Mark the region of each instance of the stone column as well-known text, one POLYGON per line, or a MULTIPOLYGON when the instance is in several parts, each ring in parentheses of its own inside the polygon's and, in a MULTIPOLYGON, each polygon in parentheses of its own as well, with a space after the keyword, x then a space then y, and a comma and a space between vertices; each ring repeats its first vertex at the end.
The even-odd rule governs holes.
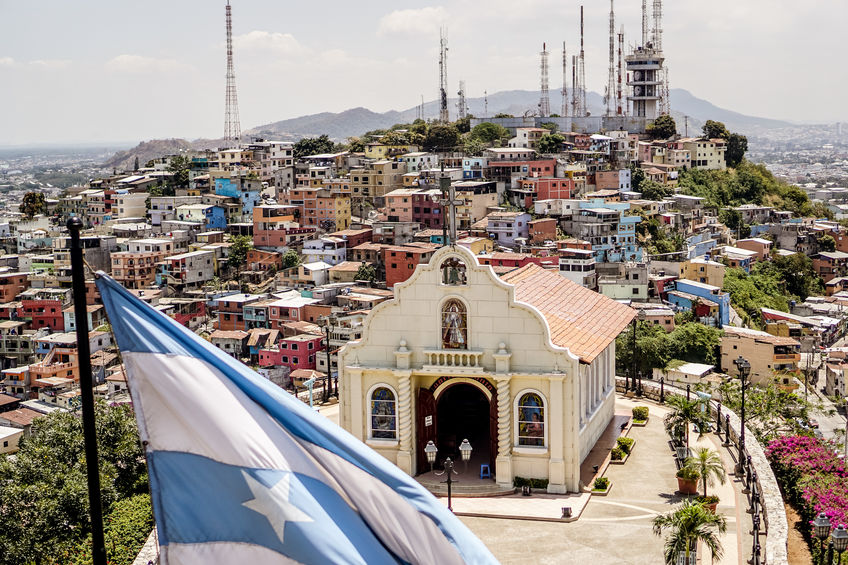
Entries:
POLYGON ((564 445, 566 441, 564 422, 565 403, 563 382, 565 375, 561 373, 555 373, 548 376, 550 384, 550 396, 548 400, 548 413, 547 417, 549 430, 548 435, 550 459, 549 464, 549 481, 548 492, 561 494, 568 491, 566 480, 564 456, 564 445))
POLYGON ((499 485, 508 487, 512 486, 513 477, 511 467, 512 432, 511 428, 512 418, 512 399, 510 383, 510 377, 506 375, 496 375, 497 391, 498 438, 498 453, 496 459, 496 480, 499 485))
POLYGON ((397 457, 397 464, 400 469, 410 475, 413 473, 412 464, 412 449, 413 441, 412 418, 412 401, 411 372, 399 372, 398 377, 398 423, 399 449, 397 457))

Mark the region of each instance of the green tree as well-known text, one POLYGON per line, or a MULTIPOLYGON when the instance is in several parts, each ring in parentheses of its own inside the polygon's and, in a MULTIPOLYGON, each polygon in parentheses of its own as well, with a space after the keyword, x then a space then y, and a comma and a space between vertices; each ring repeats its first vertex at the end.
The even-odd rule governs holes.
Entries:
POLYGON ((672 116, 668 114, 664 114, 655 119, 652 123, 647 126, 647 134, 653 139, 667 139, 673 137, 677 132, 676 122, 672 116))
POLYGON ((689 429, 693 424, 697 426, 699 438, 701 437, 710 420, 709 414, 703 410, 704 404, 700 399, 687 400, 684 396, 673 395, 666 398, 666 403, 673 410, 665 416, 664 421, 665 430, 671 438, 683 438, 687 448, 689 444, 689 429))
POLYGON ((725 154, 725 158, 727 166, 736 168, 743 161, 748 149, 748 140, 746 136, 736 133, 732 133, 727 139, 727 145, 725 154))
POLYGON ((457 119, 454 124, 457 129, 461 134, 468 133, 471 129, 471 119, 475 116, 469 115, 464 118, 457 119))
MULTIPOLYGON (((767 442, 781 435, 795 434, 807 431, 800 428, 799 422, 806 421, 811 413, 826 411, 819 402, 805 399, 803 394, 782 388, 774 378, 764 383, 746 387, 746 424, 760 442, 767 442)), ((741 384, 738 378, 724 380, 718 389, 724 406, 737 413, 741 408, 741 384)))
POLYGON ((826 234, 818 239, 818 244, 820 251, 831 252, 836 251, 836 241, 830 234, 826 234))
POLYGON ((694 322, 690 322, 676 327, 669 335, 669 353, 673 358, 689 362, 715 365, 720 360, 719 350, 721 343, 722 330, 694 322))
POLYGON ((230 238, 230 245, 228 259, 228 265, 234 267, 238 267, 242 265, 246 262, 248 252, 253 249, 252 237, 237 235, 230 238))
POLYGON ((329 138, 325 133, 320 136, 311 138, 303 138, 296 142, 293 147, 293 153, 295 158, 300 158, 306 156, 333 152, 335 148, 335 144, 329 138))
POLYGON ((664 368, 670 360, 668 342, 668 334, 658 325, 648 322, 637 322, 636 345, 634 350, 633 331, 629 329, 621 333, 616 339, 616 370, 618 374, 628 374, 632 373, 633 361, 635 356, 638 372, 643 375, 651 375, 654 368, 664 368))
POLYGON ((631 164, 631 189, 636 192, 640 192, 642 183, 646 180, 646 177, 643 169, 639 166, 635 164, 631 164))
POLYGON ((134 164, 133 171, 138 171, 140 167, 139 166, 139 158, 137 154, 134 159, 134 164))
POLYGON ((25 193, 19 206, 20 212, 26 217, 31 219, 36 215, 44 212, 46 208, 44 192, 32 192, 25 193))
POLYGON ((511 114, 503 113, 498 113, 493 116, 493 118, 499 119, 508 118, 514 118, 515 116, 511 114))
POLYGON ((549 122, 545 122, 540 125, 540 127, 546 129, 551 133, 556 133, 558 130, 558 125, 555 123, 549 122))
POLYGON ((178 155, 171 158, 168 165, 167 170, 174 174, 171 180, 171 184, 175 187, 188 187, 189 183, 190 171, 192 163, 189 157, 181 155, 178 155))
POLYGON ((469 134, 465 134, 462 139, 462 149, 465 154, 471 156, 480 155, 486 147, 486 143, 479 139, 474 137, 469 134))
POLYGON ((558 153, 562 151, 563 145, 566 139, 561 134, 555 133, 548 134, 544 134, 539 140, 537 147, 537 152, 544 154, 558 153))
POLYGON ((660 201, 673 195, 674 191, 672 188, 652 180, 641 180, 638 192, 642 192, 642 198, 649 200, 660 201))
POLYGON ((363 139, 359 137, 350 137, 346 140, 348 141, 347 150, 354 153, 361 153, 365 151, 365 143, 363 139))
MULTIPOLYGON (((67 562, 62 556, 74 553, 73 549, 90 531, 83 435, 81 421, 77 414, 69 412, 56 412, 34 421, 31 435, 22 439, 15 457, 0 457, 0 530, 0 565, 67 562)), ((103 401, 96 403, 96 429, 98 442, 101 491, 104 508, 108 514, 116 501, 133 495, 147 493, 148 487, 144 454, 138 436, 134 415, 130 405, 109 406, 103 401)))
POLYGON ((724 123, 712 120, 707 120, 702 129, 705 138, 712 139, 729 139, 730 133, 727 129, 724 123))
POLYGON ((722 485, 726 483, 726 473, 720 457, 716 451, 706 447, 695 447, 694 454, 686 459, 685 466, 698 472, 699 480, 703 487, 703 496, 707 498, 707 486, 711 487, 715 485, 716 481, 722 485))
MULTIPOLYGON (((154 524, 150 496, 146 494, 140 494, 118 501, 114 504, 110 513, 106 516, 104 531, 108 562, 112 565, 131 565, 134 561, 145 542, 154 524)), ((91 534, 89 534, 83 543, 78 544, 74 555, 67 555, 67 561, 77 565, 88 565, 92 564, 91 553, 91 534)))
POLYGON ((455 149, 459 144, 460 138, 460 134, 457 128, 452 124, 433 124, 430 127, 424 139, 423 145, 425 150, 430 151, 449 151, 455 149))
POLYGON ((470 133, 472 138, 482 141, 484 143, 491 144, 509 138, 509 130, 500 125, 489 122, 483 122, 474 127, 470 133))
POLYGON ((283 255, 282 259, 283 265, 283 269, 287 269, 301 265, 301 259, 299 254, 293 249, 288 249, 283 255))
POLYGON ((723 556, 723 549, 720 536, 726 532, 727 528, 726 520, 724 516, 712 512, 703 505, 691 500, 687 500, 677 509, 669 513, 657 516, 652 521, 654 535, 661 536, 668 531, 664 547, 664 565, 675 565, 682 554, 685 558, 684 563, 689 563, 690 554, 700 542, 711 551, 712 563, 723 556))
POLYGON ((376 270, 373 265, 363 263, 358 269, 354 280, 363 281, 375 282, 377 278, 376 270))

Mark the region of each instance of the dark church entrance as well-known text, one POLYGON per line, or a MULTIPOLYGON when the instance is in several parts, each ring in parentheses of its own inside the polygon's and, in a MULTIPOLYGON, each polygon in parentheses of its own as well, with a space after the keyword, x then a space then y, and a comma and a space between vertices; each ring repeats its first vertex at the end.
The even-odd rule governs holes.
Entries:
POLYGON ((497 401, 494 393, 491 401, 481 389, 468 383, 457 383, 446 388, 436 400, 427 388, 419 391, 419 439, 418 444, 419 460, 418 473, 429 470, 429 466, 424 463, 423 449, 428 440, 433 440, 438 449, 436 468, 442 468, 443 461, 448 457, 457 462, 457 470, 464 470, 459 449, 463 439, 467 439, 473 448, 471 460, 467 463, 469 474, 479 475, 481 464, 488 464, 494 477, 494 458, 497 448, 497 401))

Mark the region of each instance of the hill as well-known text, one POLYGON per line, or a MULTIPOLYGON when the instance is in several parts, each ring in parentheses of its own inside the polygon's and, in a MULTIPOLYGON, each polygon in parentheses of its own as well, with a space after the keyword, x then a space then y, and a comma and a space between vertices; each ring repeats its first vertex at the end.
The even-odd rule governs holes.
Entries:
POLYGON ((152 159, 166 155, 174 154, 184 150, 192 150, 215 149, 220 146, 221 140, 198 140, 190 141, 183 139, 160 139, 141 142, 135 147, 124 151, 120 151, 102 164, 103 168, 111 168, 119 170, 132 170, 136 156, 142 166, 147 162, 152 159))

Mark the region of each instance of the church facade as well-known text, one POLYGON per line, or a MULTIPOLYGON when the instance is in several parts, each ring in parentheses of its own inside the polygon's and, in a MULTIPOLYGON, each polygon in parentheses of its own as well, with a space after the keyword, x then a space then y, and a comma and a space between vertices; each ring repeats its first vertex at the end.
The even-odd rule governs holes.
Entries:
POLYGON ((406 281, 395 286, 395 299, 377 305, 366 319, 361 340, 347 344, 340 352, 340 424, 411 476, 430 470, 424 449, 431 440, 438 449, 438 461, 460 458, 458 448, 465 438, 472 444, 474 464, 488 464, 498 485, 511 488, 515 477, 547 479, 549 493, 577 492, 580 488, 580 465, 612 419, 614 411, 615 338, 633 318, 632 309, 532 264, 498 277, 490 266, 479 266, 474 255, 464 248, 450 246, 440 249, 406 281))

